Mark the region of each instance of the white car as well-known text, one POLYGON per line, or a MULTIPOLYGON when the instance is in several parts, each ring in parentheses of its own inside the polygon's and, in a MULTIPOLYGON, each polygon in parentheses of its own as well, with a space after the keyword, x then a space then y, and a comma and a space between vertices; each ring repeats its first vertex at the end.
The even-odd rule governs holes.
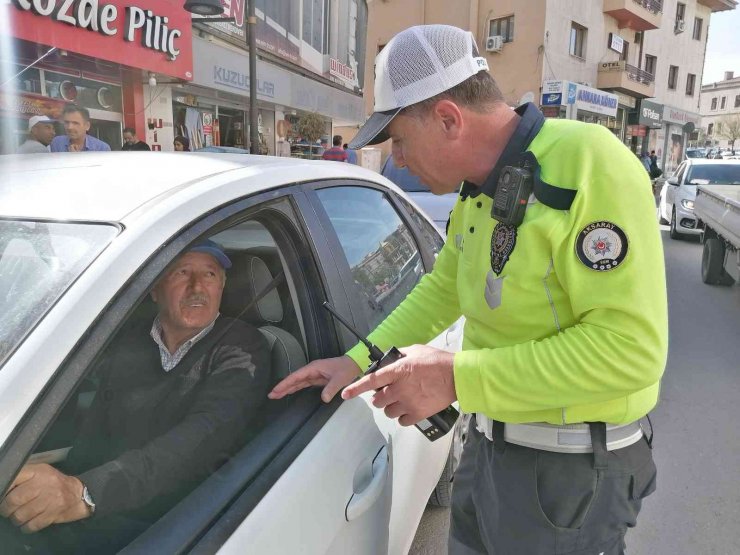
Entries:
MULTIPOLYGON (((357 342, 321 305, 326 299, 362 333, 367 333, 401 301, 423 274, 430 271, 443 239, 405 194, 377 174, 357 166, 235 154, 157 153, 38 154, 0 157, 0 431, 0 493, 6 490, 23 464, 29 461, 62 462, 97 388, 91 371, 108 346, 133 319, 152 320, 147 294, 169 263, 191 244, 208 237, 221 244, 232 260, 221 307, 222 315, 238 316, 260 289, 274 287, 244 319, 259 327, 271 344, 273 382, 312 359, 338 355, 357 342)), ((448 500, 452 464, 459 454, 451 451, 454 431, 431 443, 416 427, 402 427, 371 404, 369 394, 344 402, 322 403, 316 388, 300 392, 268 410, 269 420, 246 445, 126 547, 129 553, 219 553, 375 555, 407 553, 430 494, 443 504, 448 500)), ((458 323, 429 344, 450 350, 459 349, 462 326, 458 323)), ((0 537, 5 547, 12 538, 0 537)))
POLYGON ((674 239, 681 239, 690 236, 699 236, 702 230, 697 226, 698 220, 694 213, 694 202, 698 185, 715 184, 740 184, 740 160, 727 160, 692 158, 681 163, 672 176, 665 181, 660 193, 659 216, 661 223, 670 225, 670 237, 674 239))

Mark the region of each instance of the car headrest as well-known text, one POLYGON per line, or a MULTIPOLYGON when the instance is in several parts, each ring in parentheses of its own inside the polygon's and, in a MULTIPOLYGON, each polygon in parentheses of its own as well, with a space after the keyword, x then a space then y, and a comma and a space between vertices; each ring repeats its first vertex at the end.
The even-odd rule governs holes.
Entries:
MULTIPOLYGON (((274 277, 266 264, 262 259, 247 253, 229 253, 233 265, 231 269, 227 271, 227 279, 223 294, 221 306, 221 312, 227 316, 236 317, 259 294, 267 287, 274 277)), ((277 287, 270 291, 241 316, 241 319, 258 326, 266 323, 279 324, 283 318, 283 310, 277 287)))

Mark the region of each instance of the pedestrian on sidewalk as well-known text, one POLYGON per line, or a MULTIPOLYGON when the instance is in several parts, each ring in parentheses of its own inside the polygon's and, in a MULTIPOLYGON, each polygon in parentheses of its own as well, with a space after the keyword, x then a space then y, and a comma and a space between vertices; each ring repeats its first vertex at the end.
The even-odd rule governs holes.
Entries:
POLYGON ((342 148, 342 142, 343 138, 339 135, 335 135, 332 141, 333 145, 332 148, 325 150, 322 155, 323 160, 343 162, 348 162, 348 155, 346 151, 342 148))

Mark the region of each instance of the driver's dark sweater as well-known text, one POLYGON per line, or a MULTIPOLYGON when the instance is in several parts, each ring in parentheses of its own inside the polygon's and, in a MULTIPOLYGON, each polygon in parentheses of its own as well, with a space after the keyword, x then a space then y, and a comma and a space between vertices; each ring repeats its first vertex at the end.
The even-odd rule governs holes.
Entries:
POLYGON ((153 522, 221 465, 256 432, 270 385, 270 359, 267 343, 257 329, 241 321, 219 316, 213 329, 193 347, 173 369, 167 372, 162 368, 159 349, 149 334, 151 322, 138 326, 110 348, 99 367, 101 385, 64 468, 66 472, 77 475, 87 486, 96 504, 95 520, 114 514, 153 522))

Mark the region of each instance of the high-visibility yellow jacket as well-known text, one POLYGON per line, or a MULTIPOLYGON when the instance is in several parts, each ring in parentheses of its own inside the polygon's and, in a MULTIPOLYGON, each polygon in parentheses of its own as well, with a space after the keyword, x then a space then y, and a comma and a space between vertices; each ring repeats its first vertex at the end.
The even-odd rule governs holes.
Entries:
MULTIPOLYGON (((547 120, 529 146, 541 166, 542 180, 577 192, 569 210, 556 210, 530 197, 523 223, 518 227, 515 246, 499 276, 491 271, 491 240, 497 222, 491 217, 492 198, 480 193, 459 197, 451 215, 447 240, 432 269, 393 312, 371 334, 369 338, 381 348, 426 343, 464 314, 465 318, 463 349, 454 356, 454 381, 460 407, 466 412, 479 412, 503 422, 543 422, 559 424, 595 421, 626 423, 642 417, 656 405, 667 354, 667 306, 663 252, 650 183, 642 164, 606 127, 567 120, 547 120)), ((367 349, 360 343, 347 353, 362 369, 368 365, 367 349)))

